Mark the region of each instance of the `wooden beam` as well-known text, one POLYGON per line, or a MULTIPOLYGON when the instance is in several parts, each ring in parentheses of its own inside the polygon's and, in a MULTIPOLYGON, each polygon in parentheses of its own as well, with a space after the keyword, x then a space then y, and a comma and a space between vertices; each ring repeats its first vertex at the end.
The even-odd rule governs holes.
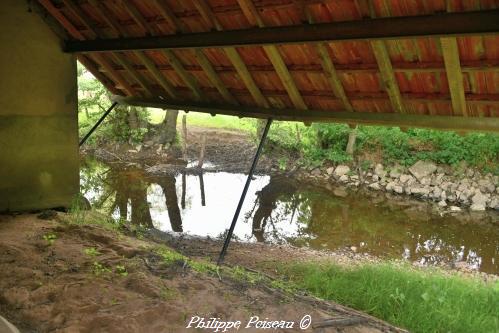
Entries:
POLYGON ((455 115, 468 116, 463 83, 463 78, 460 63, 458 46, 456 38, 452 37, 442 38, 440 40, 442 49, 448 83, 451 97, 453 111, 455 115))
MULTIPOLYGON (((306 110, 307 107, 280 53, 276 45, 267 45, 263 47, 265 52, 272 64, 275 70, 287 92, 294 106, 298 109, 306 110)), ((264 28, 265 24, 253 4, 250 0, 238 0, 238 3, 247 19, 251 22, 255 21, 260 28, 264 28)))
POLYGON ((121 37, 127 37, 127 32, 123 27, 114 17, 112 13, 101 1, 97 0, 88 0, 89 2, 99 14, 106 23, 113 31, 116 36, 121 37))
MULTIPOLYGON (((196 49, 194 52, 197 61, 208 78, 226 101, 231 104, 238 105, 237 101, 230 93, 218 75, 213 66, 202 50, 196 49)), ((186 32, 184 27, 179 19, 175 15, 166 3, 162 0, 156 0, 155 2, 162 15, 178 33, 182 33, 186 32)), ((194 1, 195 4, 202 2, 203 1, 194 1)))
MULTIPOLYGON (((112 54, 115 59, 120 64, 127 70, 134 80, 140 84, 145 91, 148 96, 153 96, 154 94, 151 88, 148 83, 141 74, 137 72, 123 54, 117 52, 112 54)), ((72 12, 87 28, 91 33, 93 38, 98 38, 99 34, 97 30, 93 26, 83 11, 71 0, 64 0, 64 3, 72 12)), ((125 80, 122 76, 117 73, 112 74, 112 76, 120 80, 119 82, 126 90, 129 94, 130 92, 135 90, 130 90, 131 85, 125 84, 125 80)), ((108 71, 111 66, 109 62, 102 57, 100 57, 99 61, 108 71)), ((96 7, 96 10, 99 10, 99 7, 96 7)), ((111 28, 115 28, 112 25, 111 28)))
POLYGON ((345 110, 352 112, 353 108, 346 94, 340 79, 337 73, 334 65, 330 57, 327 44, 323 43, 318 43, 316 46, 319 56, 321 60, 321 64, 331 87, 335 96, 341 100, 345 110))
POLYGON ((399 113, 405 113, 405 110, 400 92, 397 81, 395 77, 390 58, 388 52, 384 43, 384 41, 381 40, 377 41, 371 41, 371 46, 379 67, 381 79, 382 79, 383 85, 389 96, 391 104, 394 110, 399 113))
MULTIPOLYGON (((174 53, 170 50, 162 50, 161 53, 166 57, 173 68, 190 89, 194 95, 195 99, 199 100, 203 98, 203 95, 194 77, 188 72, 184 68, 181 62, 174 53)), ((143 28, 145 32, 151 35, 156 35, 156 33, 153 28, 153 27, 149 25, 142 15, 132 3, 127 1, 122 1, 126 8, 129 13, 136 22, 143 28)))
POLYGON ((66 41, 65 52, 93 52, 156 49, 196 48, 251 46, 250 45, 290 44, 313 42, 350 40, 397 39, 434 36, 434 37, 463 35, 470 34, 490 34, 499 32, 499 10, 490 10, 486 11, 447 13, 421 16, 391 17, 315 24, 311 25, 282 26, 276 27, 195 33, 176 35, 80 41, 66 41))
MULTIPOLYGON (((372 40, 370 43, 378 65, 383 88, 387 91, 393 109, 399 113, 405 113, 405 110, 400 92, 389 55, 385 44, 383 40, 372 40)), ((373 2, 367 0, 369 11, 370 18, 376 18, 376 14, 373 2)), ((389 12, 384 6, 382 10, 384 16, 390 16, 389 12)))
MULTIPOLYGON (((320 43, 315 44, 315 46, 320 59, 322 68, 327 78, 332 90, 334 95, 341 100, 344 108, 348 111, 353 112, 354 110, 345 92, 344 88, 337 72, 334 64, 330 56, 328 51, 329 47, 326 43, 320 43)), ((299 9, 302 14, 302 20, 306 20, 310 24, 314 24, 315 21, 305 2, 302 0, 294 0, 295 4, 297 5, 299 9)))
MULTIPOLYGON (((96 62, 106 69, 115 82, 117 82, 129 95, 135 95, 136 91, 132 87, 132 85, 127 82, 123 76, 115 71, 111 63, 102 55, 97 55, 95 58, 96 62)), ((120 64, 126 69, 136 82, 137 81, 143 88, 147 96, 153 96, 154 94, 147 81, 143 78, 141 74, 136 71, 126 58, 125 56, 119 53, 113 53, 112 55, 117 61, 120 64)), ((93 38, 99 37, 99 34, 97 30, 89 20, 86 14, 71 0, 64 0, 65 5, 85 26, 93 38)), ((97 11, 100 7, 96 7, 97 11)))
POLYGON ((77 59, 91 74, 96 78, 112 93, 118 95, 122 95, 123 93, 115 87, 115 83, 111 80, 110 80, 104 75, 99 71, 98 67, 93 64, 91 60, 84 55, 79 55, 77 59))
POLYGON ((168 109, 186 110, 190 111, 214 114, 221 114, 241 117, 266 118, 271 117, 276 120, 310 122, 329 122, 392 126, 432 128, 436 129, 445 130, 483 131, 490 132, 499 133, 499 118, 491 117, 477 117, 437 116, 391 113, 344 112, 317 110, 311 109, 304 113, 303 110, 291 109, 269 109, 225 106, 205 104, 179 104, 169 103, 159 99, 147 99, 132 97, 123 97, 117 96, 112 99, 123 104, 168 109))
POLYGON ((94 57, 95 61, 102 67, 105 68, 108 73, 112 78, 114 82, 118 83, 129 95, 135 95, 136 93, 135 91, 129 83, 116 71, 114 69, 111 63, 106 58, 103 54, 95 54, 94 57))
MULTIPOLYGON (((150 59, 149 59, 145 53, 138 51, 133 51, 133 53, 151 74, 171 98, 175 98, 175 91, 173 86, 157 68, 154 62, 150 59)), ((109 11, 103 3, 97 0, 89 0, 90 4, 94 6, 94 10, 98 13, 117 36, 128 36, 128 34, 114 17, 113 13, 109 11)), ((142 82, 141 85, 151 96, 153 93, 151 86, 144 80, 142 76, 139 76, 135 78, 140 82, 142 82)), ((128 63, 128 61, 123 56, 119 55, 120 59, 120 63, 124 62, 128 64, 128 68, 133 67, 133 72, 139 75, 135 67, 128 63)))
MULTIPOLYGON (((416 63, 392 62, 393 72, 406 73, 441 73, 446 71, 444 63, 435 62, 429 63, 416 63)), ((499 61, 479 60, 481 61, 473 61, 461 62, 461 69, 463 73, 485 72, 494 73, 499 73, 499 61)), ((358 64, 335 64, 336 74, 361 73, 379 73, 379 68, 377 64, 364 63, 358 64)), ((301 72, 317 74, 322 74, 324 70, 321 64, 293 64, 288 66, 289 72, 301 73, 301 72)), ((273 65, 247 65, 248 70, 252 72, 265 73, 274 71, 273 65)), ((217 73, 237 73, 233 66, 218 65, 213 67, 217 73)), ((203 71, 202 67, 195 64, 183 66, 185 69, 191 71, 203 71)), ((161 70, 174 70, 169 64, 156 65, 161 70)), ((143 66, 137 65, 136 70, 144 70, 143 66)), ((115 70, 123 70, 119 67, 116 67, 115 70)))
MULTIPOLYGON (((39 0, 39 2, 59 23, 72 37, 81 40, 86 39, 83 35, 52 3, 50 0, 39 0)), ((100 56, 92 56, 78 55, 77 58, 91 73, 103 83, 108 90, 115 94, 121 94, 116 86, 116 83, 120 83, 113 77, 111 81, 106 76, 101 74, 98 68, 95 67, 90 60, 100 63, 96 60, 94 60, 100 56)), ((121 78, 121 77, 114 69, 112 65, 108 69, 111 71, 107 74, 116 75, 121 78)), ((123 89, 126 93, 134 90, 124 81, 125 85, 123 89)), ((101 64, 103 61, 107 64, 106 60, 99 59, 101 64)))
MULTIPOLYGON (((223 48, 224 52, 231 62, 239 76, 255 101, 260 107, 267 108, 270 106, 267 100, 258 87, 244 62, 238 52, 235 48, 223 48)), ((201 0, 197 1, 194 1, 195 6, 207 23, 211 25, 218 31, 222 32, 223 27, 218 20, 205 0, 201 0)))
MULTIPOLYGON (((185 32, 185 29, 183 24, 181 20, 177 18, 177 17, 174 13, 169 7, 165 0, 154 0, 154 2, 159 10, 163 18, 167 20, 177 33, 181 33, 185 32)), ((196 2, 198 1, 194 1, 194 5, 196 2)))
POLYGON ((90 21, 86 19, 87 15, 82 11, 82 9, 71 0, 63 0, 65 7, 71 11, 73 15, 75 15, 83 24, 88 31, 91 36, 91 38, 96 38, 98 34, 96 29, 90 21))
POLYGON ((168 60, 171 65, 176 72, 182 79, 192 91, 196 99, 200 99, 203 98, 203 94, 192 74, 191 74, 185 70, 181 62, 174 53, 170 50, 163 50, 162 53, 168 60))
POLYGON ((175 89, 173 85, 169 82, 156 66, 156 65, 152 60, 148 58, 146 54, 141 52, 136 52, 134 53, 145 66, 147 69, 153 76, 160 85, 168 94, 172 98, 176 98, 175 89))
POLYGON ((204 54, 202 50, 196 49, 195 54, 196 59, 202 68, 204 72, 218 91, 227 102, 234 105, 239 105, 238 101, 233 97, 222 81, 218 75, 210 62, 204 54))

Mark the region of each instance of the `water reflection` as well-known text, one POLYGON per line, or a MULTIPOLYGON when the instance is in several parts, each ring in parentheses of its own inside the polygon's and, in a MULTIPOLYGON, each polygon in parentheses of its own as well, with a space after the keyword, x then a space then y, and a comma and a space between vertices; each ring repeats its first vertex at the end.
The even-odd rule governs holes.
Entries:
MULTIPOLYGON (((325 248, 334 250, 347 247, 359 252, 392 258, 401 258, 427 265, 465 261, 469 266, 491 273, 498 273, 499 227, 491 223, 481 223, 472 216, 465 219, 461 216, 440 216, 432 211, 429 205, 419 202, 387 200, 382 193, 372 197, 365 194, 349 193, 338 189, 328 190, 300 183, 284 177, 256 176, 250 186, 234 235, 240 240, 275 243, 287 243, 319 249, 325 248)), ((151 177, 132 167, 113 168, 87 159, 83 163, 81 177, 82 191, 92 204, 117 218, 167 231, 182 232, 202 236, 219 237, 228 227, 245 181, 245 175, 228 173, 174 174, 151 177)))

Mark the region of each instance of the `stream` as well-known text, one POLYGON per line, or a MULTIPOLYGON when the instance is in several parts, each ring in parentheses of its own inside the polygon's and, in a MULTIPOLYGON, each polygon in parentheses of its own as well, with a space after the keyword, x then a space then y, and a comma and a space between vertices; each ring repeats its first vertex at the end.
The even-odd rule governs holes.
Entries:
MULTIPOLYGON (((467 268, 499 275, 499 225, 495 224, 499 215, 493 211, 484 216, 465 213, 443 216, 430 204, 402 198, 392 201, 382 193, 368 193, 339 187, 330 189, 294 180, 285 176, 256 175, 252 181, 234 233, 235 239, 246 242, 266 242, 276 244, 287 244, 321 250, 348 251, 368 254, 387 259, 403 259, 423 265, 451 266, 466 263, 467 268)), ((223 236, 231 221, 247 176, 240 173, 216 172, 205 172, 201 174, 176 172, 159 176, 150 176, 137 167, 120 164, 106 164, 87 158, 81 162, 81 192, 95 208, 113 216, 116 220, 121 219, 166 231, 215 238, 223 236)))

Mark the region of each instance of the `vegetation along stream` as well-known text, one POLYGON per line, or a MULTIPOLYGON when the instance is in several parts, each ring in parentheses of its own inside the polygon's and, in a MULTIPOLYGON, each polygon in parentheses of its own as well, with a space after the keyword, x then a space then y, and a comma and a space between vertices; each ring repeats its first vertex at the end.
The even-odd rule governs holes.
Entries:
MULTIPOLYGON (((487 218, 466 220, 457 215, 442 215, 423 203, 416 204, 410 201, 395 201, 341 188, 327 189, 281 176, 257 175, 252 182, 234 234, 237 240, 247 242, 265 242, 339 251, 364 253, 383 258, 407 260, 422 265, 435 265, 449 267, 463 265, 467 268, 495 274, 499 274, 499 228, 491 220, 497 220, 497 213, 492 213, 487 218)), ((106 164, 89 159, 82 161, 81 174, 82 193, 94 207, 109 213, 116 219, 121 219, 170 232, 215 238, 223 236, 230 222, 245 181, 245 174, 221 172, 205 172, 201 174, 176 172, 159 176, 150 176, 140 169, 120 164, 106 164)))

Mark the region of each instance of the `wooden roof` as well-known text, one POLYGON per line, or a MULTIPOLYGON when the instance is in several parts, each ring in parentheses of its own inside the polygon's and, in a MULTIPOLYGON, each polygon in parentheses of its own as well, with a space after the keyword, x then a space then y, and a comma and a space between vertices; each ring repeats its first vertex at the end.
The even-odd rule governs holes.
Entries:
POLYGON ((445 129, 499 131, 499 0, 493 0, 234 0, 37 0, 44 8, 67 32, 65 51, 77 53, 78 58, 113 94, 122 96, 119 101, 130 104, 256 117, 307 121, 329 121, 351 123, 429 127, 445 129))

